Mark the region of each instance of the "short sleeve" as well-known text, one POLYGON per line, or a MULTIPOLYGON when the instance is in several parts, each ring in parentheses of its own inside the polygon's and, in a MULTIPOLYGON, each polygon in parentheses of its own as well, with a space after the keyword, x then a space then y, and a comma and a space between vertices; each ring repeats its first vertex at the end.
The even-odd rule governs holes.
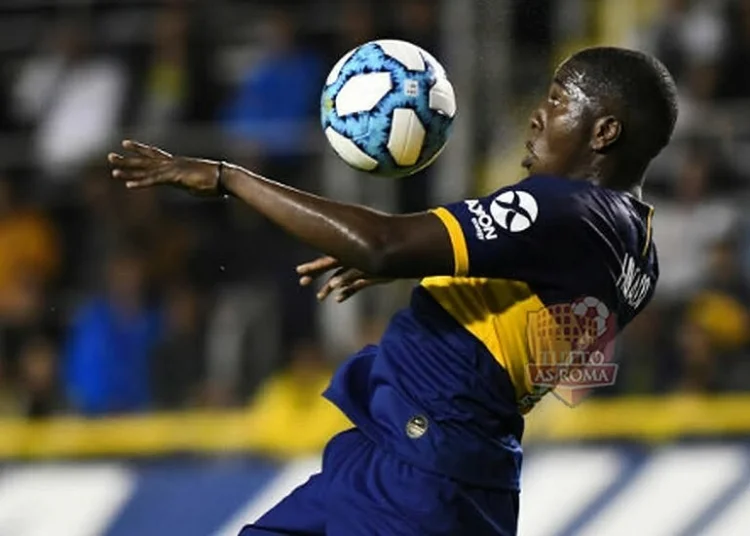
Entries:
POLYGON ((444 223, 453 247, 455 276, 464 276, 515 279, 526 281, 549 279, 549 275, 571 264, 577 256, 584 255, 581 232, 585 218, 576 202, 576 193, 582 186, 566 179, 533 177, 512 186, 501 189, 486 197, 466 200, 436 208, 432 212, 444 223))

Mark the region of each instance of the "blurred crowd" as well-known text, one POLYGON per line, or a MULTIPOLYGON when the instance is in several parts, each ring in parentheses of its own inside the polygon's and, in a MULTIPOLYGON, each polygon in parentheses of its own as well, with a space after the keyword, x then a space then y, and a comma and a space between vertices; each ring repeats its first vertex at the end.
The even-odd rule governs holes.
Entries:
MULTIPOLYGON (((313 407, 330 369, 340 357, 321 349, 313 292, 298 288, 293 266, 314 255, 235 202, 197 202, 175 191, 127 192, 108 177, 104 156, 122 136, 137 137, 182 152, 230 159, 296 186, 320 191, 321 136, 316 123, 319 93, 329 65, 355 44, 389 35, 415 42, 441 56, 438 3, 430 0, 281 2, 192 2, 172 0, 122 5, 95 1, 83 8, 15 7, 3 15, 0 84, 0 406, 0 415, 44 416, 72 412, 90 416, 195 407, 268 406, 283 398, 293 407, 313 407)), ((742 205, 747 196, 750 159, 742 155, 742 116, 750 112, 750 0, 701 1, 663 1, 657 16, 633 36, 638 46, 656 53, 677 76, 684 112, 675 146, 653 167, 646 199, 655 205, 654 233, 661 256, 662 278, 655 303, 636 321, 620 341, 621 375, 616 385, 600 394, 750 390, 750 232, 742 205)), ((548 1, 510 2, 524 74, 537 50, 536 77, 548 77, 553 43, 548 1)), ((428 176, 399 182, 398 210, 427 209, 428 176)), ((368 317, 362 324, 361 342, 376 340, 384 319, 368 317)))
POLYGON ((675 141, 651 170, 646 187, 646 199, 655 206, 653 231, 660 257, 661 275, 654 302, 633 324, 621 340, 621 376, 613 393, 750 391, 750 224, 745 209, 748 199, 748 133, 745 127, 750 110, 750 2, 746 0, 666 0, 660 3, 657 18, 634 34, 635 44, 657 55, 675 76, 680 92, 680 116, 675 141))
MULTIPOLYGON (((288 399, 290 407, 315 411, 323 383, 339 356, 324 352, 319 340, 314 293, 298 286, 294 265, 315 255, 240 205, 226 200, 196 202, 180 192, 156 191, 127 192, 109 177, 105 156, 125 136, 163 145, 173 151, 227 158, 298 187, 319 191, 322 142, 317 121, 320 93, 329 66, 352 47, 387 32, 436 50, 436 10, 432 1, 401 1, 399 10, 382 10, 383 3, 354 1, 308 4, 296 2, 199 2, 169 0, 137 3, 93 2, 79 7, 16 3, 3 12, 5 42, 1 44, 0 191, 0 415, 43 416, 73 412, 90 416, 196 407, 273 406, 268 400, 288 399), (36 39, 28 40, 30 26, 36 39)), ((420 180, 403 186, 400 198, 413 209, 425 207, 420 180)), ((376 318, 362 326, 361 342, 371 342, 378 335, 376 318)))

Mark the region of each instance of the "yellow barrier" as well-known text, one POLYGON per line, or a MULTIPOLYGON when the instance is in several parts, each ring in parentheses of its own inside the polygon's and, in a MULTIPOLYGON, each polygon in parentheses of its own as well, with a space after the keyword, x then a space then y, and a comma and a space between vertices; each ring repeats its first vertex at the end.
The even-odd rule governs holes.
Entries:
MULTIPOLYGON (((226 412, 192 412, 90 420, 79 418, 59 418, 46 421, 0 420, 0 459, 23 459, 94 457, 128 457, 188 454, 255 452, 286 457, 312 452, 322 448, 325 439, 319 438, 305 442, 295 438, 294 445, 274 445, 268 441, 264 428, 246 411, 226 412)), ((547 441, 564 442, 584 440, 629 440, 651 442, 669 441, 685 437, 750 436, 750 395, 699 397, 680 396, 660 397, 637 397, 608 400, 589 400, 573 410, 551 397, 527 419, 526 443, 547 441)))
POLYGON ((47 421, 29 422, 21 420, 0 420, 0 457, 13 458, 117 456, 135 456, 186 453, 243 451, 255 448, 260 434, 248 420, 244 412, 192 413, 180 414, 162 414, 137 417, 123 417, 92 420, 77 418, 60 418, 47 421))
POLYGON ((526 438, 528 442, 541 441, 611 440, 619 439, 651 442, 668 441, 688 437, 703 437, 737 435, 750 435, 750 395, 696 396, 679 395, 660 397, 630 397, 614 399, 587 400, 577 408, 570 408, 551 397, 539 408, 533 412, 527 422, 526 438))

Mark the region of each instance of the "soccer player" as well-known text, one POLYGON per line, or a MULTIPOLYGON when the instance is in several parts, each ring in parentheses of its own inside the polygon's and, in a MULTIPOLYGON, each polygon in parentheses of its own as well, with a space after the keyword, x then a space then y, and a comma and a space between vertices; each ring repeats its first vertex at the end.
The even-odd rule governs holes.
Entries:
POLYGON ((303 283, 332 265, 351 268, 330 281, 323 294, 337 288, 349 293, 381 278, 421 278, 408 307, 393 317, 379 345, 364 348, 340 366, 324 395, 348 416, 356 427, 333 438, 325 448, 322 470, 258 520, 242 530, 241 535, 274 534, 356 536, 363 535, 511 535, 517 533, 523 416, 549 388, 533 385, 528 369, 539 356, 534 338, 528 336, 530 319, 542 309, 592 296, 607 306, 620 330, 650 301, 658 276, 657 254, 651 239, 651 207, 641 201, 641 186, 649 163, 669 142, 677 116, 675 84, 665 67, 653 57, 623 48, 601 47, 579 51, 557 68, 548 94, 532 115, 524 165, 530 177, 484 198, 466 200, 421 213, 395 216, 301 192, 227 163, 173 156, 157 148, 130 141, 123 142, 127 155, 109 154, 114 176, 133 189, 168 183, 202 196, 233 195, 305 243, 331 257, 302 267, 303 283))

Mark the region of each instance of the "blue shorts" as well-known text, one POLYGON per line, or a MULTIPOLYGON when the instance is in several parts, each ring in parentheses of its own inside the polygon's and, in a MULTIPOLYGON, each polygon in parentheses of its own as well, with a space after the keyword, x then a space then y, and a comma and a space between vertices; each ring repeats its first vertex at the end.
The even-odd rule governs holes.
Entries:
POLYGON ((414 467, 396 458, 379 447, 358 430, 354 429, 338 435, 330 441, 324 453, 322 472, 313 476, 253 524, 243 528, 239 536, 278 535, 317 536, 453 536, 460 535, 483 536, 512 536, 516 535, 519 500, 517 491, 474 488, 414 467))

